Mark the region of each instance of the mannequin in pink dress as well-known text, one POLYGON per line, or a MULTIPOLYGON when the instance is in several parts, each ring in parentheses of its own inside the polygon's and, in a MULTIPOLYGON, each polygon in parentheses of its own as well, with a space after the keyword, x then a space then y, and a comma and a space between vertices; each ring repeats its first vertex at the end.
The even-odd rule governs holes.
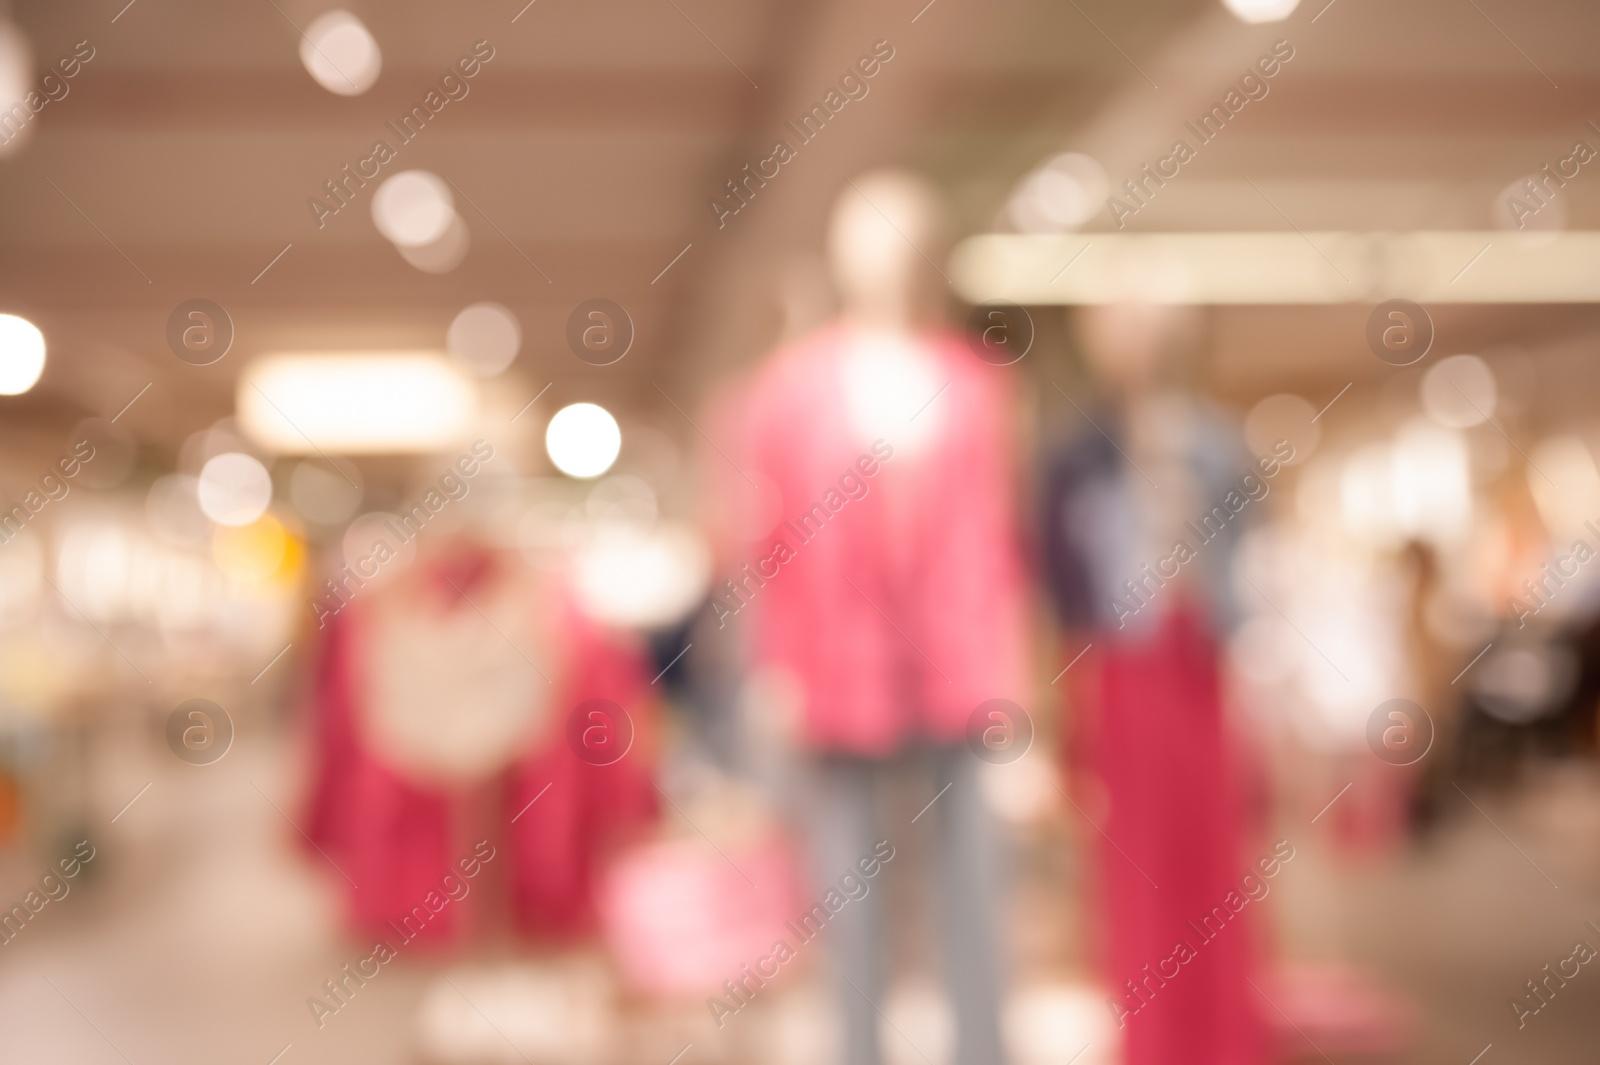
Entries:
MULTIPOLYGON (((760 367, 734 411, 737 463, 765 509, 745 567, 721 591, 716 606, 723 625, 747 625, 756 670, 778 713, 791 722, 813 783, 807 797, 817 883, 835 882, 875 846, 931 834, 935 868, 920 879, 938 894, 939 940, 955 1025, 956 1065, 997 1065, 1001 1060, 994 837, 978 789, 973 757, 962 742, 970 714, 987 699, 1021 697, 1025 668, 1009 424, 1008 371, 977 359, 959 335, 939 327, 935 311, 946 284, 930 261, 941 235, 936 201, 926 183, 898 172, 861 176, 840 193, 828 232, 829 256, 844 310, 839 319, 783 347, 760 367), (938 799, 916 824, 879 817, 877 796, 898 766, 924 774, 926 799, 938 799)), ((834 958, 848 1065, 873 1065, 882 1058, 877 1035, 888 986, 884 893, 880 888, 843 909, 826 934, 834 958)))
POLYGON ((1261 907, 1243 902, 1240 878, 1254 872, 1258 854, 1247 849, 1242 765, 1224 713, 1220 647, 1232 612, 1232 550, 1247 514, 1203 539, 1191 524, 1225 501, 1242 476, 1256 471, 1224 418, 1205 404, 1158 387, 1158 362, 1184 329, 1179 309, 1128 305, 1084 309, 1080 332, 1104 399, 1081 400, 1094 423, 1067 407, 1062 420, 1077 430, 1049 453, 1041 500, 1050 590, 1067 629, 1065 658, 1089 648, 1066 679, 1074 731, 1072 779, 1082 809, 1095 822, 1102 961, 1127 1065, 1261 1065, 1270 1058, 1264 1016, 1271 1008, 1249 982, 1256 971, 1261 907), (1221 905, 1229 920, 1217 935, 1205 918, 1221 905))

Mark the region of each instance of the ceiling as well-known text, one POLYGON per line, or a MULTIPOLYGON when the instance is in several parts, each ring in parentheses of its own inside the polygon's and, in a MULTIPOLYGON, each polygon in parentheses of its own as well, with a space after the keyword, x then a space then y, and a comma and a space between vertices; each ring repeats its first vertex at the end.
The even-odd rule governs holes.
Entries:
MULTIPOLYGON (((187 434, 230 412, 237 367, 266 350, 441 347, 449 320, 467 303, 495 299, 516 311, 526 337, 513 380, 530 395, 552 382, 551 404, 585 398, 679 420, 664 395, 690 410, 711 380, 760 354, 775 335, 774 282, 798 255, 816 251, 827 206, 848 177, 883 163, 921 167, 947 189, 964 233, 992 227, 1014 182, 1049 153, 1070 149, 1098 157, 1116 185, 1155 158, 1275 40, 1289 39, 1296 53, 1253 104, 1129 225, 1132 230, 1488 228, 1495 191, 1600 134, 1583 126, 1600 86, 1600 6, 1551 0, 1432 0, 1396 5, 1363 0, 1306 0, 1285 23, 1246 27, 1213 0, 806 3, 649 0, 350 3, 383 48, 383 74, 365 95, 341 98, 315 85, 298 60, 300 30, 329 5, 311 0, 94 0, 88 4, 13 3, 40 64, 91 41, 96 55, 41 114, 29 143, 0 161, 0 284, 4 305, 46 331, 52 360, 34 393, 0 402, 0 420, 13 429, 114 412, 151 384, 122 422, 149 443, 174 449, 187 434), (393 169, 428 168, 453 182, 473 242, 463 265, 442 277, 411 268, 373 226, 368 189, 320 228, 307 204, 480 39, 495 50, 464 99, 451 103, 401 154, 393 169), (895 49, 869 87, 721 229, 708 203, 879 40, 895 49), (233 350, 215 366, 191 367, 168 352, 163 333, 172 308, 196 296, 221 303, 237 327, 233 350), (576 304, 600 296, 624 305, 638 332, 626 360, 592 368, 566 350, 564 324, 576 304)), ((1363 308, 1214 310, 1210 334, 1224 387, 1235 393, 1332 383, 1381 370, 1360 345, 1363 308)), ((1467 309, 1451 311, 1440 337, 1579 337, 1596 329, 1590 308, 1467 309)), ((1600 166, 1563 192, 1570 228, 1600 228, 1600 166)), ((1087 229, 1111 228, 1104 212, 1087 229)))

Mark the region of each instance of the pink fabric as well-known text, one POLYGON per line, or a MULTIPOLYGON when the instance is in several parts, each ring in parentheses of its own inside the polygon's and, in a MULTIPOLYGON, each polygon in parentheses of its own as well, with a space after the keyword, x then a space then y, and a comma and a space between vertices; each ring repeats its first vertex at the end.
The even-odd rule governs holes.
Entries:
POLYGON ((1132 1015, 1121 1017, 1126 1065, 1259 1065, 1270 1058, 1264 1015, 1270 1008, 1248 981, 1257 971, 1260 902, 1249 902, 1210 940, 1194 927, 1240 885, 1262 855, 1245 852, 1238 769, 1222 713, 1217 646, 1189 607, 1169 612, 1152 638, 1135 642, 1096 639, 1093 648, 1071 675, 1083 722, 1085 765, 1104 788, 1105 804, 1088 804, 1096 821, 1101 912, 1107 914, 1103 947, 1109 991, 1132 1015), (1161 976, 1181 940, 1196 952, 1162 987, 1144 983, 1147 964, 1161 976), (1144 1006, 1125 982, 1132 980, 1147 992, 1144 1006))
MULTIPOLYGON (((939 436, 914 452, 886 434, 887 462, 850 425, 843 387, 842 359, 848 334, 837 325, 803 338, 770 358, 733 408, 738 437, 732 458, 777 504, 771 531, 751 545, 750 568, 765 583, 736 575, 753 609, 756 661, 783 667, 800 686, 805 739, 812 748, 881 756, 916 734, 947 743, 961 738, 972 709, 992 697, 1018 699, 1024 691, 1022 597, 1014 516, 1009 370, 984 364, 953 334, 930 334, 921 339, 947 389, 926 397, 938 406, 939 436), (797 530, 802 515, 837 491, 846 473, 865 482, 867 495, 843 503, 812 538, 803 542, 797 530), (771 562, 779 540, 794 553, 790 561, 771 562), (858 462, 864 455, 874 474, 862 477, 858 462)), ((727 585, 712 591, 729 599, 727 585)))
MULTIPOLYGON (((570 611, 565 627, 572 651, 555 706, 557 718, 500 781, 505 831, 489 836, 498 852, 492 865, 510 865, 514 916, 522 930, 556 937, 590 931, 594 922, 597 867, 608 847, 630 828, 654 816, 655 800, 647 763, 650 717, 643 661, 637 650, 570 611), (639 733, 631 753, 613 766, 595 767, 579 761, 567 747, 563 725, 567 710, 588 697, 610 698, 627 708, 639 733), (526 805, 550 785, 532 807, 526 805)), ((456 838, 453 829, 467 795, 419 786, 381 762, 363 745, 357 729, 356 641, 363 639, 360 602, 330 619, 314 669, 311 695, 313 760, 307 836, 345 874, 335 882, 344 889, 353 932, 390 936, 386 926, 420 903, 476 841, 456 838)), ((418 942, 446 943, 457 937, 460 906, 447 906, 423 930, 418 942)))
POLYGON ((771 954, 775 940, 795 938, 784 925, 806 907, 797 888, 804 880, 802 869, 783 836, 772 835, 726 846, 726 856, 706 848, 701 840, 688 838, 661 840, 634 847, 610 866, 601 899, 605 937, 620 970, 634 989, 661 996, 723 994, 723 981, 740 978, 740 966, 760 969, 758 958, 771 954))
POLYGON ((593 931, 597 923, 597 900, 602 861, 617 847, 654 818, 658 805, 649 767, 653 720, 645 661, 637 649, 598 629, 572 610, 567 629, 576 639, 558 707, 561 716, 546 743, 513 770, 506 816, 518 818, 510 827, 513 894, 519 927, 526 933, 557 937, 593 931), (580 761, 565 741, 565 714, 573 707, 594 698, 610 699, 628 711, 636 731, 631 749, 620 761, 604 767, 580 761))
MULTIPOLYGON (((447 794, 415 786, 374 758, 363 746, 356 733, 355 702, 360 696, 354 674, 358 657, 353 644, 362 637, 351 610, 331 618, 315 668, 312 696, 313 728, 313 776, 307 834, 311 843, 344 873, 336 882, 345 892, 350 923, 359 934, 387 934, 386 921, 399 919, 433 890, 450 867, 451 821, 447 794)), ((448 906, 420 933, 421 942, 448 940, 454 932, 458 911, 448 906)))
POLYGON ((1262 985, 1282 1014, 1273 1011, 1269 1018, 1275 1038, 1285 1057, 1308 1056, 1308 1043, 1327 1055, 1393 1059, 1404 1053, 1413 1042, 1418 1025, 1416 1006, 1404 993, 1383 985, 1366 971, 1337 963, 1305 963, 1281 966, 1270 983, 1262 985))
POLYGON ((1342 854, 1360 861, 1384 858, 1407 842, 1412 806, 1420 780, 1419 766, 1395 767, 1374 759, 1364 749, 1341 759, 1326 776, 1328 794, 1332 795, 1342 787, 1340 780, 1353 783, 1352 787, 1326 815, 1342 854))

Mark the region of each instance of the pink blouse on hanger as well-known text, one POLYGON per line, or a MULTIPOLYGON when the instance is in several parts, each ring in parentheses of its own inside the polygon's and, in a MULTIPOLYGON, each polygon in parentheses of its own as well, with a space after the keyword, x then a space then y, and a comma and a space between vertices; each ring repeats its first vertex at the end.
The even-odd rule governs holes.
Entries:
MULTIPOLYGON (((509 878, 513 922, 525 933, 561 937, 587 932, 594 927, 599 862, 626 832, 654 818, 656 803, 648 762, 650 707, 644 661, 638 649, 579 614, 569 603, 553 603, 565 638, 550 720, 503 769, 471 787, 452 788, 420 781, 384 759, 363 734, 359 718, 372 694, 362 676, 363 642, 371 638, 373 603, 359 600, 330 620, 314 667, 310 693, 313 759, 306 835, 315 861, 330 860, 342 876, 329 872, 345 895, 352 930, 395 940, 389 922, 402 920, 469 854, 483 829, 496 850, 494 879, 509 878), (612 765, 595 766, 578 759, 565 740, 565 715, 573 706, 592 698, 608 699, 626 707, 641 735, 628 755, 612 765), (487 796, 487 820, 463 835, 463 819, 487 796)), ((422 930, 421 942, 446 943, 459 939, 462 911, 480 906, 482 897, 468 897, 466 906, 449 904, 422 930)))

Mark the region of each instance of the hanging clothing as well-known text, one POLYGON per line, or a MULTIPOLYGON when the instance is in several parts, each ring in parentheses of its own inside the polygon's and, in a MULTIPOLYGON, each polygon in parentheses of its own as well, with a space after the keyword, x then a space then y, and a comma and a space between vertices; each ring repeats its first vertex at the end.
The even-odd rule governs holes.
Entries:
POLYGON ((798 341, 769 359, 731 409, 739 442, 734 450, 740 474, 758 487, 751 497, 770 507, 748 565, 714 592, 724 624, 743 624, 726 616, 752 608, 755 664, 780 669, 798 700, 804 741, 811 749, 883 756, 917 736, 945 743, 960 741, 972 710, 990 698, 1020 699, 1025 689, 1023 605, 1014 517, 1008 381, 1004 370, 982 363, 955 334, 931 333, 910 338, 869 336, 834 324, 798 341))
MULTIPOLYGON (((423 720, 428 703, 408 692, 399 711, 388 716, 372 702, 393 689, 393 677, 374 678, 373 669, 396 670, 398 650, 430 661, 412 665, 442 672, 464 668, 502 676, 503 662, 459 661, 461 626, 476 623, 478 648, 507 642, 471 605, 496 601, 492 569, 461 565, 458 559, 397 575, 392 585, 357 598, 327 621, 311 684, 313 767, 306 836, 341 871, 350 921, 358 932, 383 935, 427 896, 485 833, 509 871, 514 920, 526 931, 557 936, 587 931, 594 918, 593 883, 599 858, 620 833, 654 816, 655 802, 641 743, 613 766, 591 766, 572 753, 565 736, 565 712, 588 698, 608 698, 626 708, 639 732, 648 731, 645 667, 639 651, 585 618, 564 601, 523 604, 523 610, 544 611, 554 624, 528 627, 501 619, 498 625, 523 637, 534 631, 560 632, 561 641, 505 648, 532 680, 516 679, 497 692, 486 692, 464 675, 459 690, 476 704, 512 695, 537 700, 535 721, 520 722, 511 708, 442 702, 447 685, 416 681, 441 701, 432 724, 423 720), (431 644, 425 635, 431 621, 439 638, 431 644)), ((458 936, 461 906, 446 906, 421 932, 423 941, 448 942, 458 936)))
POLYGON ((602 860, 622 843, 640 835, 655 818, 658 805, 649 757, 653 722, 649 664, 642 648, 595 624, 569 608, 567 626, 572 638, 564 677, 554 677, 562 692, 557 726, 564 724, 567 710, 592 699, 604 699, 623 707, 633 719, 633 747, 618 762, 599 766, 580 759, 568 744, 565 728, 553 728, 548 740, 513 767, 506 805, 507 815, 518 819, 509 826, 515 917, 521 930, 530 935, 559 936, 591 931, 596 925, 602 860))

